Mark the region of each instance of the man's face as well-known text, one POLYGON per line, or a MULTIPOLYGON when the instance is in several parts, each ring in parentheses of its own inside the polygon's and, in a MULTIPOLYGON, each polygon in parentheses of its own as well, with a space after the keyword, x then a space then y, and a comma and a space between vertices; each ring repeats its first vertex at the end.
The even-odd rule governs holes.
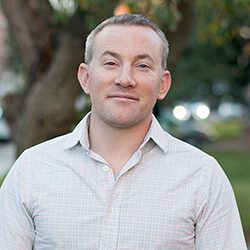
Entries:
POLYGON ((90 95, 92 106, 92 115, 96 120, 117 128, 129 128, 140 124, 147 123, 151 120, 152 109, 157 99, 163 99, 167 93, 171 83, 170 74, 167 70, 163 71, 161 61, 161 41, 157 34, 150 28, 139 26, 131 26, 114 25, 105 27, 95 38, 93 59, 89 65, 81 64, 79 68, 78 77, 82 87, 86 94, 90 95))

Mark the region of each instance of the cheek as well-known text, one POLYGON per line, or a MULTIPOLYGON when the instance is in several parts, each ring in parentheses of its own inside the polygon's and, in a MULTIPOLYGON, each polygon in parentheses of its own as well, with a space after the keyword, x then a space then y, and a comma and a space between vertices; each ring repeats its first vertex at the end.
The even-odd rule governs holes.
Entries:
POLYGON ((149 77, 142 80, 141 79, 142 87, 142 93, 143 93, 148 96, 152 98, 157 98, 158 95, 160 91, 160 80, 156 78, 151 78, 149 77))
POLYGON ((101 88, 105 86, 109 85, 113 83, 116 76, 115 72, 110 72, 106 70, 101 69, 98 71, 94 71, 96 72, 92 73, 90 79, 89 77, 90 85, 92 84, 93 86, 93 88, 101 88))
POLYGON ((91 93, 93 94, 100 90, 97 89, 101 89, 103 85, 102 82, 103 84, 103 79, 97 75, 91 75, 93 76, 89 78, 88 84, 90 92, 91 93))
POLYGON ((152 86, 151 86, 147 88, 143 88, 143 90, 141 91, 144 101, 144 103, 148 103, 146 105, 150 107, 151 107, 152 105, 153 107, 156 102, 158 98, 158 90, 156 88, 152 88, 152 86))

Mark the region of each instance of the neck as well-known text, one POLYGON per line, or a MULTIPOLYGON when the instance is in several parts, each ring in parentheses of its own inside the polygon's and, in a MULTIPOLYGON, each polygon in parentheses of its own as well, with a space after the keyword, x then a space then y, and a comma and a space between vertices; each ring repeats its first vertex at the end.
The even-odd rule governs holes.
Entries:
POLYGON ((130 128, 118 128, 110 126, 100 120, 96 121, 95 117, 91 114, 90 121, 89 132, 89 136, 90 146, 92 150, 103 157, 110 165, 114 173, 117 173, 126 163, 131 157, 134 153, 139 147, 143 141, 145 136, 148 131, 151 122, 151 118, 147 121, 142 124, 139 124, 130 128))

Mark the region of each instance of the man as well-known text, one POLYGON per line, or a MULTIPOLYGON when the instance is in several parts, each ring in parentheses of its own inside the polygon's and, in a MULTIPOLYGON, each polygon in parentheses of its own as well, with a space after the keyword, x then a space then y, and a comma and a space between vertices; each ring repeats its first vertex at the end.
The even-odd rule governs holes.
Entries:
POLYGON ((77 77, 84 92, 89 95, 92 103, 91 113, 84 117, 72 133, 54 139, 27 150, 19 158, 10 171, 1 189, 0 208, 0 243, 1 249, 15 250, 26 249, 127 249, 172 249, 190 250, 195 249, 233 249, 237 250, 246 248, 237 207, 231 186, 221 168, 213 158, 193 147, 176 139, 164 132, 151 113, 157 99, 161 100, 167 95, 171 82, 170 72, 166 68, 166 61, 168 50, 168 44, 162 31, 153 23, 141 15, 128 15, 109 18, 91 32, 86 41, 85 63, 80 64, 77 77))

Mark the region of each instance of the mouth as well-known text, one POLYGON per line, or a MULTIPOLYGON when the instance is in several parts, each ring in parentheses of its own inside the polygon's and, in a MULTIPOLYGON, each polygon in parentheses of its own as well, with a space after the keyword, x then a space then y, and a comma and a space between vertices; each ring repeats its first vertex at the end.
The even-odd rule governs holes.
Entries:
POLYGON ((108 98, 109 99, 126 100, 136 101, 140 100, 136 97, 132 95, 118 94, 112 94, 114 95, 109 95, 108 98))

